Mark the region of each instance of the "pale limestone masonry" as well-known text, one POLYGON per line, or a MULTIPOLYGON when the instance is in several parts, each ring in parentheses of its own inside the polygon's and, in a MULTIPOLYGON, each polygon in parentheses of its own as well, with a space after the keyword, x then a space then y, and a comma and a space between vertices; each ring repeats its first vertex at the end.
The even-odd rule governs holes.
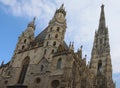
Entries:
POLYGON ((50 20, 49 24, 38 36, 34 37, 35 25, 35 17, 32 22, 29 23, 26 29, 19 37, 19 39, 15 49, 14 54, 11 60, 6 64, 2 63, 0 67, 0 88, 115 88, 115 85, 112 79, 112 69, 110 51, 109 39, 108 32, 108 28, 106 27, 105 20, 104 9, 104 5, 101 6, 101 12, 99 25, 98 29, 95 33, 95 35, 92 52, 91 55, 91 60, 89 64, 86 64, 86 55, 83 59, 82 54, 82 45, 81 48, 76 52, 74 52, 74 47, 73 43, 70 43, 69 46, 65 43, 64 38, 67 26, 65 16, 66 16, 66 12, 63 5, 58 9, 57 9, 52 19, 50 20))

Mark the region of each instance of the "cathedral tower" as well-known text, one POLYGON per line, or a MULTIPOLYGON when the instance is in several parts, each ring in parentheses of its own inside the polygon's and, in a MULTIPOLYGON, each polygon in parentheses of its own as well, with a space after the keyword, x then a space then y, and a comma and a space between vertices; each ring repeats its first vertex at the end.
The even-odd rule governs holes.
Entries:
POLYGON ((35 26, 35 19, 37 18, 34 18, 33 21, 30 22, 27 27, 25 31, 19 36, 19 40, 17 44, 17 46, 15 50, 15 54, 25 50, 26 48, 27 50, 30 46, 29 45, 30 42, 34 40, 34 36, 35 26))
POLYGON ((91 56, 91 60, 90 65, 91 71, 93 76, 98 76, 96 77, 101 76, 103 76, 104 82, 105 80, 107 81, 103 83, 107 83, 104 85, 108 86, 105 88, 114 88, 109 86, 113 86, 112 79, 112 66, 111 61, 110 48, 109 41, 108 28, 106 27, 105 18, 104 9, 104 5, 102 5, 101 8, 101 13, 100 17, 98 30, 95 32, 94 42, 92 51, 91 56))
POLYGON ((66 22, 65 15, 66 17, 66 12, 64 8, 64 7, 63 3, 60 8, 56 10, 56 11, 52 19, 51 19, 47 28, 47 31, 44 43, 44 48, 45 46, 44 50, 45 48, 45 53, 44 54, 46 58, 49 58, 49 61, 52 57, 52 54, 57 51, 57 49, 59 45, 64 43, 64 37, 66 29, 66 22))

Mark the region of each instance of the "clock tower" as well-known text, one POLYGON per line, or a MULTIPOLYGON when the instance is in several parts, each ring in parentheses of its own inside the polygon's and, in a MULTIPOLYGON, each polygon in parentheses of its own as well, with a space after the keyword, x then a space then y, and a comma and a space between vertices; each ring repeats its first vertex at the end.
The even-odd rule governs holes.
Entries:
POLYGON ((44 57, 49 58, 50 62, 52 60, 52 56, 57 50, 58 46, 63 44, 64 42, 64 37, 66 30, 66 26, 67 28, 66 24, 66 20, 65 15, 66 17, 66 12, 64 8, 64 5, 62 4, 59 9, 56 10, 54 15, 52 19, 51 19, 47 28, 46 27, 47 31, 44 43, 44 47, 45 51, 44 49, 45 52, 44 57))

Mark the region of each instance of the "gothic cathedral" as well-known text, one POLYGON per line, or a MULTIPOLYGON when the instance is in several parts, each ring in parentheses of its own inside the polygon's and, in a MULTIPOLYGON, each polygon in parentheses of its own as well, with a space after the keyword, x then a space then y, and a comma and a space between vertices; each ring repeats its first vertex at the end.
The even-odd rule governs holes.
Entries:
POLYGON ((47 27, 39 34, 35 37, 34 38, 35 24, 35 17, 28 25, 26 29, 19 37, 14 54, 11 60, 6 64, 2 63, 0 67, 0 88, 115 88, 115 83, 113 82, 112 75, 112 68, 110 52, 108 29, 106 26, 104 10, 104 5, 101 6, 101 11, 98 29, 95 33, 94 41, 92 50, 91 55, 91 59, 89 64, 86 64, 86 57, 82 57, 82 45, 81 48, 76 52, 74 52, 74 46, 71 42, 68 46, 64 40, 64 38, 67 26, 66 21, 66 12, 63 5, 58 9, 57 9, 53 17, 50 21, 47 27))

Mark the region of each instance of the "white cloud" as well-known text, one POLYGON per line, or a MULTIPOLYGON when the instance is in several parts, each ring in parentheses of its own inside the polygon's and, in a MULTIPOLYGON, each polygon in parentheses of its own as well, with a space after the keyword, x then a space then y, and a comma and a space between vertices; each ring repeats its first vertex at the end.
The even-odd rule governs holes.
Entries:
POLYGON ((1 3, 7 7, 5 7, 7 11, 7 12, 13 14, 15 16, 21 16, 30 18, 35 16, 42 20, 42 19, 46 19, 51 17, 53 10, 57 9, 56 8, 56 5, 51 2, 48 3, 47 1, 47 4, 45 0, 20 0, 22 1, 16 0, 11 0, 13 1, 9 0, 0 0, 0 4, 1 3))
POLYGON ((76 48, 75 46, 76 51, 82 44, 85 48, 84 49, 84 54, 88 53, 88 58, 90 58, 91 49, 92 47, 95 29, 99 28, 98 27, 99 18, 100 12, 100 7, 101 3, 105 3, 105 8, 106 22, 108 25, 110 37, 111 55, 112 58, 113 68, 114 73, 119 72, 120 72, 120 69, 117 68, 120 67, 120 54, 119 56, 120 50, 120 45, 119 47, 120 41, 119 37, 120 29, 119 22, 120 24, 120 7, 119 5, 120 1, 118 0, 111 0, 107 1, 107 0, 102 1, 92 0, 83 0, 85 1, 77 0, 20 0, 22 1, 16 0, 0 0, 0 4, 1 2, 5 7, 8 12, 9 13, 13 14, 15 16, 21 16, 30 18, 36 16, 40 20, 38 21, 43 21, 43 24, 47 24, 54 14, 55 9, 59 7, 60 5, 60 4, 64 3, 67 11, 67 22, 68 26, 65 39, 69 44, 69 41, 74 41, 76 48))

